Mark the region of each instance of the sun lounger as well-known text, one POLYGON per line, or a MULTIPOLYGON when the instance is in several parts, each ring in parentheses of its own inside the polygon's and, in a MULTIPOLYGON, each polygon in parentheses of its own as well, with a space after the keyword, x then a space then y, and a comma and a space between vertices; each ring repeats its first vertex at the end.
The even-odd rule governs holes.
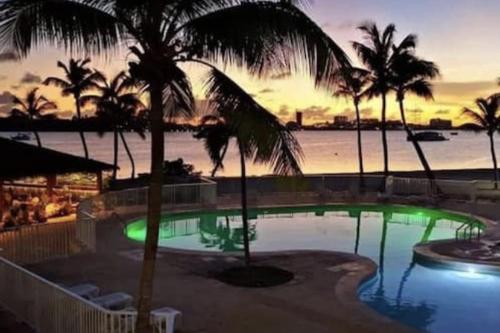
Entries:
POLYGON ((123 310, 123 309, 131 306, 133 301, 133 297, 125 293, 121 292, 116 292, 118 293, 114 293, 102 296, 96 298, 92 298, 90 301, 106 309, 113 310, 123 310))
POLYGON ((166 328, 168 333, 172 333, 177 330, 180 329, 182 322, 182 313, 179 311, 175 309, 168 307, 165 307, 152 311, 152 315, 163 316, 167 316, 168 319, 167 322, 168 327, 166 328))
POLYGON ((78 284, 80 285, 76 285, 69 287, 65 288, 69 291, 85 299, 90 299, 98 297, 100 293, 100 289, 96 286, 92 284, 78 284))

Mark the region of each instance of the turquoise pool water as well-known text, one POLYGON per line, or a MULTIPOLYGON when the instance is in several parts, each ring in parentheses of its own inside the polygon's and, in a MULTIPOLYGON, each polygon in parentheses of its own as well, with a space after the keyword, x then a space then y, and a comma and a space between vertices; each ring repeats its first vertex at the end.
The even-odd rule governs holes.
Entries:
MULTIPOLYGON (((470 272, 466 273, 421 266, 413 262, 412 248, 416 243, 455 237, 455 231, 465 223, 475 222, 466 217, 440 211, 408 207, 367 205, 363 206, 326 206, 252 210, 251 215, 251 251, 307 250, 330 250, 357 253, 372 259, 379 264, 378 277, 360 288, 360 299, 380 313, 420 330, 437 333, 464 332, 492 333, 500 331, 500 317, 497 312, 500 307, 500 277, 470 272)), ((241 219, 238 211, 218 211, 218 212, 179 214, 166 217, 162 219, 159 246, 193 250, 229 252, 242 250, 242 238, 241 219)), ((145 237, 145 223, 143 219, 129 224, 126 234, 132 239, 143 241, 145 237)))

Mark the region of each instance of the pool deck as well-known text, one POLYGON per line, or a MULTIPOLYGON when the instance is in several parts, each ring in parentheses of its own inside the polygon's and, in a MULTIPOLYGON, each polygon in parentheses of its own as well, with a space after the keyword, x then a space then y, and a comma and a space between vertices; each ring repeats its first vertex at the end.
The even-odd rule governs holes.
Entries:
MULTIPOLYGON (((229 286, 214 279, 214 274, 222 269, 242 264, 241 258, 225 255, 184 253, 160 248, 155 283, 154 307, 171 306, 183 312, 182 333, 275 333, 279 332, 296 333, 312 332, 317 333, 344 332, 348 333, 367 332, 417 332, 376 313, 357 298, 357 287, 364 281, 375 275, 377 267, 371 260, 351 254, 318 251, 284 252, 272 255, 266 254, 253 256, 256 264, 277 266, 295 273, 295 280, 283 286, 264 289, 248 289, 229 286)), ((104 293, 122 291, 136 297, 142 256, 142 245, 126 239, 118 223, 103 223, 99 225, 97 252, 27 267, 32 271, 54 282, 67 284, 89 282, 98 285, 104 293)))
MULTIPOLYGON (((347 332, 417 332, 412 329, 378 314, 358 299, 357 289, 360 284, 375 275, 377 267, 371 260, 351 254, 331 252, 287 252, 256 255, 254 259, 256 264, 273 265, 295 272, 296 279, 287 285, 266 289, 248 289, 232 287, 219 282, 213 278, 215 273, 225 268, 243 264, 240 257, 203 253, 193 253, 160 249, 158 260, 153 303, 155 307, 171 306, 183 312, 182 333, 229 333, 280 332, 295 333, 312 332, 316 333, 347 332)), ((32 271, 54 282, 67 284, 89 282, 98 285, 104 293, 122 291, 136 296, 142 257, 142 244, 128 240, 123 234, 120 223, 98 223, 98 247, 96 253, 76 256, 27 267, 32 271)), ((500 219, 500 205, 486 202, 475 204, 460 202, 441 202, 437 208, 485 217, 489 228, 483 243, 455 242, 437 242, 426 248, 426 255, 436 258, 443 257, 445 263, 475 261, 479 257, 461 258, 456 251, 464 247, 477 246, 500 239, 500 229, 495 221, 500 219)), ((394 204, 412 204, 403 200, 394 204)), ((123 216, 126 221, 134 216, 123 216)))

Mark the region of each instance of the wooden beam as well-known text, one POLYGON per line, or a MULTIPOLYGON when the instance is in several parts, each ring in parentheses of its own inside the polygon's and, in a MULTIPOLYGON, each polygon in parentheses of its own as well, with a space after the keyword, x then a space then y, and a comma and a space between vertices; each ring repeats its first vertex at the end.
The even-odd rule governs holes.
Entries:
POLYGON ((97 189, 100 195, 103 191, 103 178, 102 171, 100 171, 96 173, 97 179, 97 189))
POLYGON ((49 196, 51 196, 52 195, 54 191, 54 187, 56 186, 57 182, 57 175, 48 175, 47 177, 46 175, 47 183, 47 191, 49 196))

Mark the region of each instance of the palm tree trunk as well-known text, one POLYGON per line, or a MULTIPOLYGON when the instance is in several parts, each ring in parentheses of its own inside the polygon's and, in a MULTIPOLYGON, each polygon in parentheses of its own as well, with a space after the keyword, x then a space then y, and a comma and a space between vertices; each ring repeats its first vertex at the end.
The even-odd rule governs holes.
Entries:
POLYGON ((82 143, 84 151, 85 157, 87 159, 89 159, 89 154, 87 145, 84 133, 82 129, 81 128, 81 108, 79 100, 80 99, 79 96, 75 96, 76 110, 77 114, 77 118, 79 122, 78 127, 79 125, 79 133, 82 143))
POLYGON ((112 179, 115 180, 117 179, 118 158, 118 148, 119 150, 118 144, 119 146, 118 139, 118 130, 115 129, 114 132, 114 145, 113 143, 114 149, 114 158, 113 162, 114 168, 112 175, 112 179))
POLYGON ((123 133, 122 131, 119 132, 120 136, 120 137, 125 149, 131 163, 132 172, 131 173, 131 178, 134 179, 135 177, 135 162, 132 154, 127 143, 123 133))
POLYGON ((365 188, 364 173, 364 164, 363 157, 362 142, 361 123, 361 119, 358 100, 354 102, 356 114, 357 132, 358 157, 359 161, 360 186, 361 191, 365 188))
POLYGON ((356 233, 355 246, 354 253, 357 254, 358 254, 359 250, 360 234, 361 228, 361 211, 357 216, 356 233))
POLYGON ((249 235, 248 212, 247 201, 247 187, 246 170, 244 150, 243 145, 239 142, 240 159, 241 167, 241 200, 242 210, 243 232, 244 244, 245 264, 248 266, 251 262, 250 248, 249 235))
POLYGON ((39 131, 33 130, 33 132, 35 136, 37 143, 38 147, 42 148, 40 147, 42 147, 41 139, 38 132, 39 131))
POLYGON ((382 93, 382 121, 381 125, 382 129, 382 138, 384 161, 384 176, 387 177, 389 176, 389 154, 388 150, 387 131, 386 115, 387 103, 386 99, 387 99, 386 93, 382 93))
POLYGON ((499 176, 498 171, 498 165, 497 161, 496 154, 494 139, 494 133, 490 133, 492 134, 489 134, 490 142, 491 153, 492 157, 493 165, 494 178, 495 184, 495 189, 499 188, 498 187, 499 176))
POLYGON ((157 253, 161 213, 162 197, 163 173, 164 151, 163 99, 161 85, 154 83, 150 83, 151 107, 150 117, 152 141, 151 146, 151 170, 150 185, 148 195, 147 229, 142 270, 140 280, 140 284, 138 300, 138 317, 136 325, 136 333, 151 333, 150 316, 152 305, 153 286, 157 253))
POLYGON ((404 105, 404 101, 400 97, 399 101, 400 113, 404 128, 413 145, 415 150, 422 165, 425 171, 427 177, 430 182, 432 192, 437 190, 435 182, 435 176, 429 164, 421 147, 419 143, 416 139, 413 133, 409 127, 406 121, 404 105))

